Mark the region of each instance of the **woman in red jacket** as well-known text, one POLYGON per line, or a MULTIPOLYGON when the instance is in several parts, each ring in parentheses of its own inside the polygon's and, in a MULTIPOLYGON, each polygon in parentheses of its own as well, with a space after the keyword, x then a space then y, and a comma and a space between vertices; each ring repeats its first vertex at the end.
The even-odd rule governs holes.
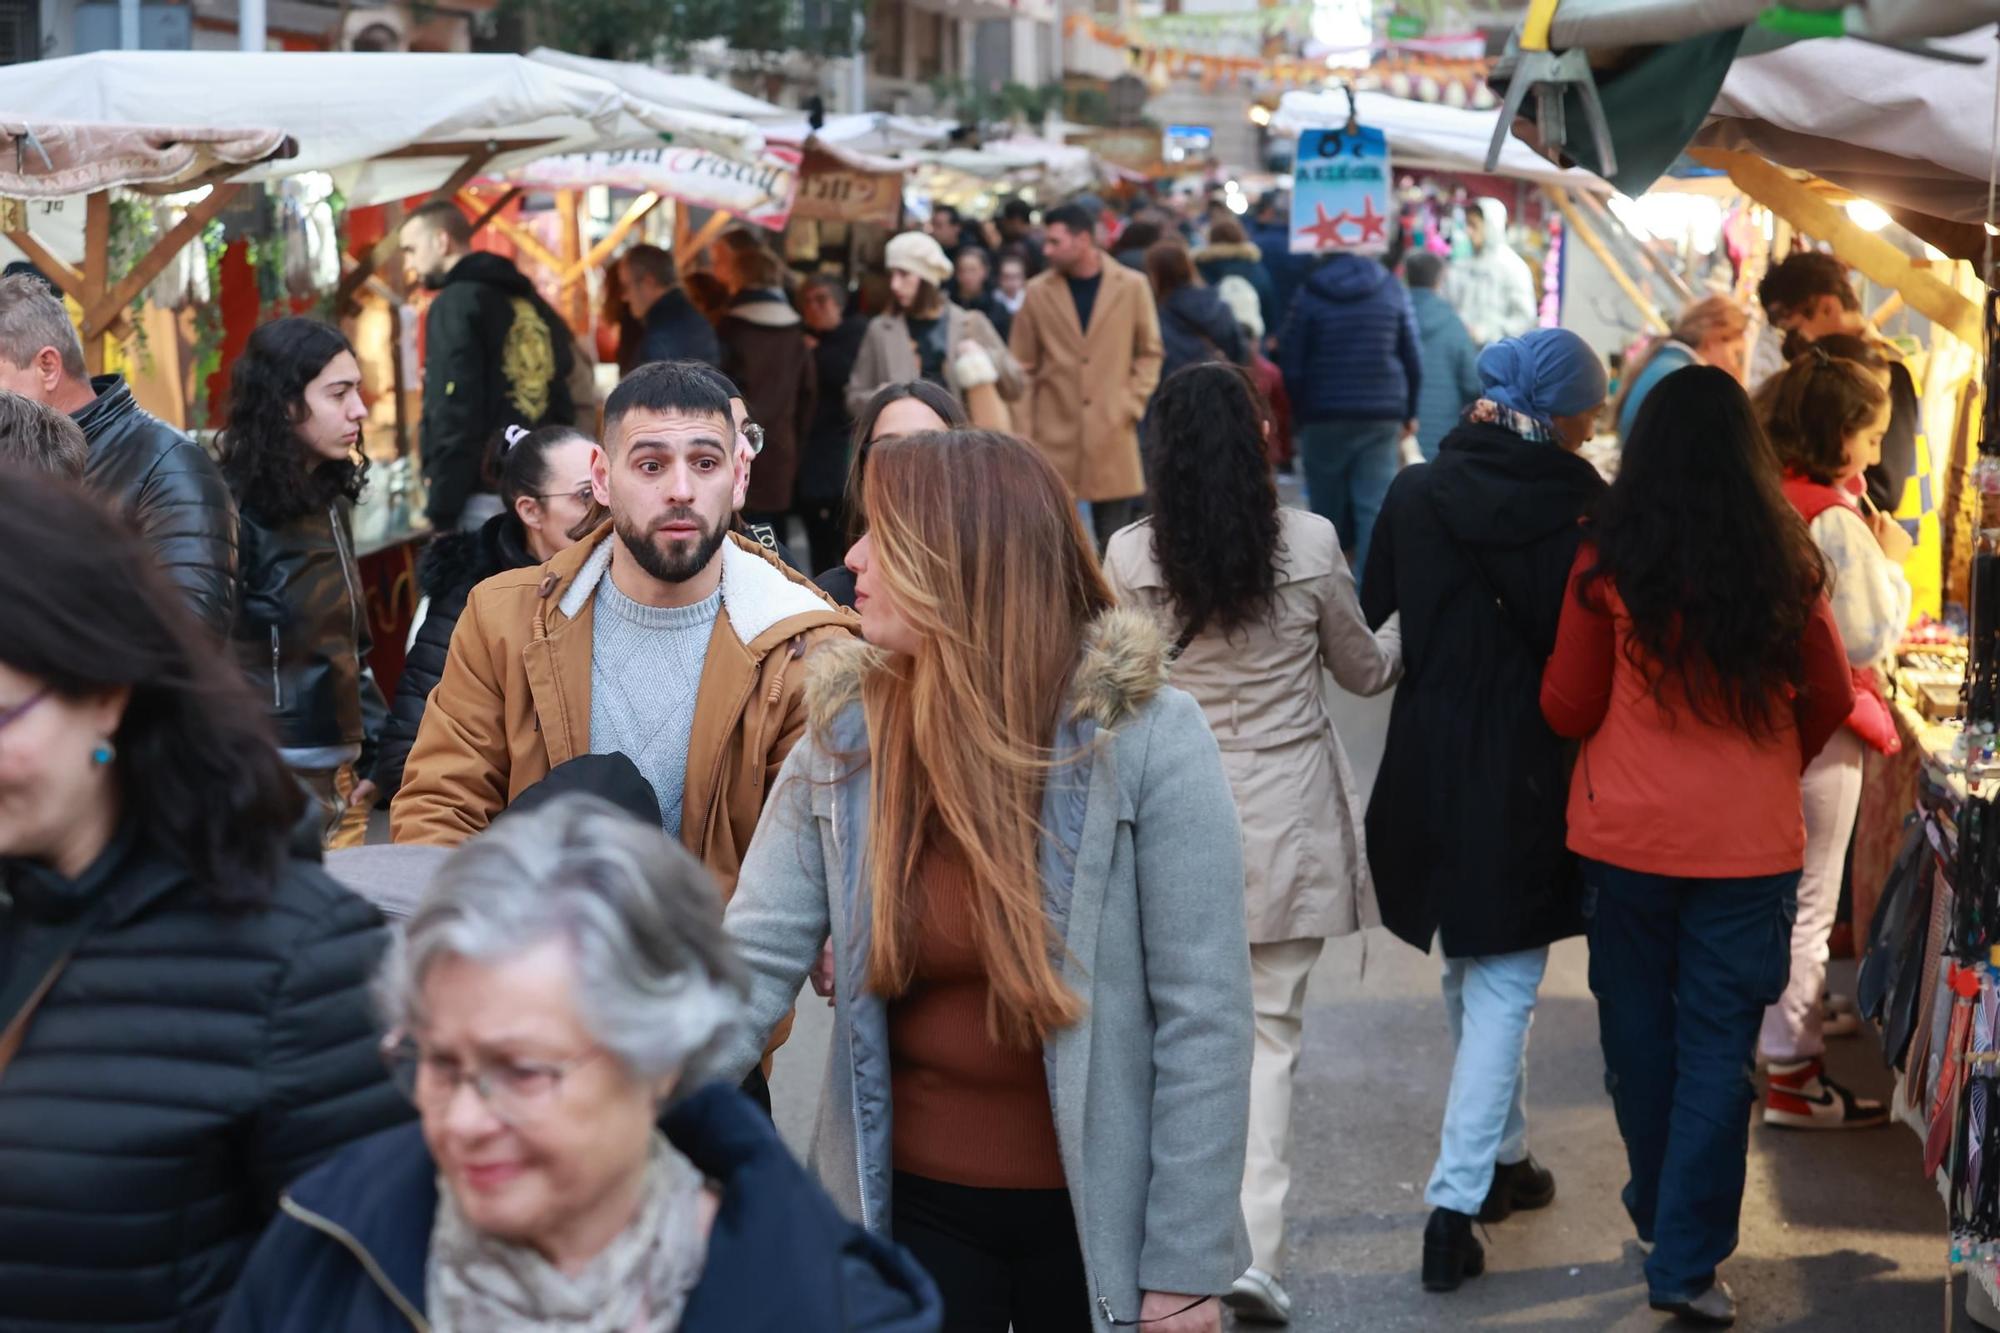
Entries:
POLYGON ((1734 1322, 1734 1301, 1715 1269, 1734 1249, 1745 1173, 1754 1050, 1764 1009, 1784 991, 1805 839, 1799 775, 1846 718, 1854 702, 1845 654, 1825 599, 1826 564, 1780 489, 1780 468, 1741 387, 1723 370, 1695 366, 1666 377, 1647 398, 1626 444, 1618 478, 1599 506, 1577 561, 1542 690, 1542 711, 1553 730, 1582 742, 1568 804, 1568 846, 1584 858, 1592 988, 1599 1000, 1602 1049, 1631 1176, 1623 1199, 1642 1241, 1654 1245, 1646 1266, 1651 1305, 1693 1321, 1721 1326, 1734 1322))

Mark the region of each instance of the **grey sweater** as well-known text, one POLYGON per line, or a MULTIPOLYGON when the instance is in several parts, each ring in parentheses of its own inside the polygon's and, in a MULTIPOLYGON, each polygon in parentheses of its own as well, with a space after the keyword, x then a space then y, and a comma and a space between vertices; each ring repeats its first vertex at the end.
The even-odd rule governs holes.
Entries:
POLYGON ((593 754, 622 753, 632 760, 653 788, 660 805, 662 826, 669 837, 680 837, 689 743, 703 669, 722 600, 721 588, 704 601, 681 608, 659 608, 637 603, 620 592, 607 571, 598 584, 592 638, 590 740, 593 754))

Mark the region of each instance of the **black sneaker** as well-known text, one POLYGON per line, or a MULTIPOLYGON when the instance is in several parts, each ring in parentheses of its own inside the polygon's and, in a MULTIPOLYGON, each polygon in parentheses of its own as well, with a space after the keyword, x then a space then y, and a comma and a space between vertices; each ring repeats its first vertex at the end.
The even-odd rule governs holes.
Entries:
POLYGON ((1473 1217, 1440 1207, 1433 1210, 1425 1231, 1421 1282, 1426 1291, 1440 1293, 1457 1290, 1466 1277, 1477 1277, 1483 1273, 1485 1261, 1483 1248, 1472 1233, 1473 1217))
POLYGON ((1519 1163, 1496 1164, 1489 1192, 1477 1216, 1479 1221, 1489 1223, 1503 1221, 1515 1211, 1529 1211, 1545 1207, 1555 1198, 1556 1186, 1553 1174, 1529 1156, 1519 1163))

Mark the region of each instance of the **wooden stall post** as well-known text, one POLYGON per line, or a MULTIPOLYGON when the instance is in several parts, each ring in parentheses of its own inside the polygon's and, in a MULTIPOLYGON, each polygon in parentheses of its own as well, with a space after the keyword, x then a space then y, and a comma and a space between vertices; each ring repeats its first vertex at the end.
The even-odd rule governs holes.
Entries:
POLYGON ((583 250, 581 231, 581 199, 579 190, 565 189, 556 194, 560 264, 556 271, 559 276, 559 310, 574 335, 580 338, 587 336, 591 326, 588 285, 578 280, 583 250))

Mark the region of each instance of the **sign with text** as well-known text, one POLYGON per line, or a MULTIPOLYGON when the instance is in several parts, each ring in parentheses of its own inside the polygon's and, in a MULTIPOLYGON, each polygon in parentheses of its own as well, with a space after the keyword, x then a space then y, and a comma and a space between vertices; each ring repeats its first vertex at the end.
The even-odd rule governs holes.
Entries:
POLYGON ((1360 126, 1351 133, 1343 129, 1307 129, 1300 133, 1295 161, 1290 249, 1293 254, 1321 254, 1343 251, 1376 256, 1386 253, 1397 218, 1393 202, 1393 178, 1386 138, 1381 130, 1360 126))
POLYGON ((866 170, 847 164, 834 155, 808 147, 792 212, 794 218, 838 222, 869 222, 893 229, 900 220, 904 177, 901 171, 886 172, 866 170))
POLYGON ((600 185, 654 191, 693 206, 725 211, 746 222, 772 230, 782 230, 791 214, 799 183, 800 153, 795 149, 770 144, 754 161, 735 160, 700 148, 667 146, 552 156, 539 160, 514 175, 515 183, 549 189, 582 188, 600 185))

